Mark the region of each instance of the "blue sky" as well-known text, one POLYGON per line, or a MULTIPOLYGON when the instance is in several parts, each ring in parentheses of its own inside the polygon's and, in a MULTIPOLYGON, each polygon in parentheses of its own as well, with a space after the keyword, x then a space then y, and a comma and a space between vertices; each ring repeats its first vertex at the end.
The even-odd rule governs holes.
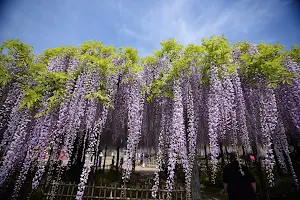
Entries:
POLYGON ((18 38, 34 47, 34 53, 40 53, 50 47, 57 47, 63 45, 78 45, 87 40, 99 40, 106 44, 117 46, 131 46, 138 49, 141 56, 152 54, 153 50, 160 48, 160 42, 172 37, 182 44, 196 43, 200 45, 202 37, 209 37, 214 34, 219 35, 223 34, 231 42, 246 40, 256 44, 263 40, 267 43, 274 43, 278 41, 288 49, 295 43, 300 44, 300 0, 9 0, 2 0, 0 4, 0 43, 8 39, 18 38))

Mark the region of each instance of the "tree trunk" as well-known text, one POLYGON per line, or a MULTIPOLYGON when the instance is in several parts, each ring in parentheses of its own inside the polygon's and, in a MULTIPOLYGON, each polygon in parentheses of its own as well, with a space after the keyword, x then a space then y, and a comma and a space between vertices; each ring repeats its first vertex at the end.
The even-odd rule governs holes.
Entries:
POLYGON ((229 163, 229 154, 227 148, 227 146, 225 146, 225 151, 226 155, 227 163, 229 163))
POLYGON ((206 146, 204 146, 205 156, 206 166, 207 174, 209 178, 210 183, 211 182, 210 169, 208 163, 208 158, 207 153, 206 146))
POLYGON ((136 160, 136 158, 133 158, 132 163, 132 172, 135 172, 136 160))
POLYGON ((276 163, 274 172, 276 173, 274 174, 276 178, 277 175, 282 176, 283 174, 281 168, 281 164, 280 166, 279 161, 277 156, 278 156, 276 153, 274 146, 274 144, 271 145, 274 153, 275 163, 276 163))
POLYGON ((118 173, 119 167, 119 152, 120 148, 118 145, 117 150, 117 155, 116 166, 116 170, 118 173))
POLYGON ((261 187, 261 195, 262 195, 264 200, 270 200, 270 195, 269 186, 268 188, 267 183, 264 175, 262 170, 261 163, 261 158, 259 158, 256 162, 256 166, 257 170, 260 183, 261 187))
POLYGON ((107 154, 107 145, 105 145, 105 150, 103 164, 103 171, 105 171, 106 158, 107 154))
MULTIPOLYGON (((291 159, 294 169, 295 172, 297 177, 299 178, 300 176, 300 166, 299 157, 299 153, 298 149, 299 149, 298 145, 296 141, 296 138, 292 138, 291 140, 291 144, 292 144, 294 148, 294 152, 291 152, 289 155, 291 159)), ((288 164, 289 168, 290 170, 290 167, 288 164)), ((286 163, 288 163, 287 161, 286 163)))
POLYGON ((253 144, 252 149, 253 152, 255 157, 255 162, 257 173, 259 179, 260 185, 260 193, 262 197, 263 200, 270 200, 270 194, 269 187, 267 185, 263 172, 261 164, 261 159, 262 158, 258 157, 257 149, 257 145, 255 144, 253 144))
POLYGON ((192 173, 191 186, 191 199, 194 200, 201 200, 200 182, 199 170, 198 168, 197 159, 195 156, 195 159, 192 173))
POLYGON ((243 156, 245 165, 246 166, 248 167, 247 157, 246 156, 244 146, 242 145, 243 156))
POLYGON ((221 156, 220 154, 221 158, 221 164, 223 170, 225 164, 224 159, 224 155, 222 142, 219 143, 220 148, 220 152, 221 156))

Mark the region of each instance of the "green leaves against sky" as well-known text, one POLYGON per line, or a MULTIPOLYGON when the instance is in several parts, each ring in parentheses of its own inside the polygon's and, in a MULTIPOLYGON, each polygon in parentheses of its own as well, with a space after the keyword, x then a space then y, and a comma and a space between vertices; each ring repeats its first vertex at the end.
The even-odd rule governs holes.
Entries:
MULTIPOLYGON (((8 84, 19 84, 24 90, 24 96, 21 108, 25 106, 30 109, 39 107, 43 96, 46 92, 52 94, 48 100, 48 107, 56 107, 63 101, 63 97, 66 87, 66 83, 69 78, 77 78, 83 68, 79 68, 73 72, 50 72, 45 69, 53 57, 62 56, 74 57, 78 59, 82 65, 89 66, 84 70, 98 70, 103 77, 112 75, 116 73, 133 75, 142 72, 145 66, 149 67, 156 68, 158 63, 163 59, 167 61, 168 65, 163 67, 160 72, 158 78, 152 80, 151 84, 144 87, 146 93, 149 101, 162 94, 168 97, 172 97, 172 92, 168 85, 183 76, 189 76, 192 68, 201 74, 201 79, 199 84, 209 84, 210 70, 211 66, 217 66, 221 79, 224 74, 240 71, 242 75, 250 84, 255 85, 257 76, 264 76, 266 83, 269 87, 275 87, 280 83, 286 83, 291 84, 293 79, 298 75, 288 71, 282 64, 286 56, 290 56, 296 62, 300 63, 300 51, 298 46, 294 45, 290 51, 286 51, 279 43, 273 45, 262 42, 257 46, 259 54, 249 55, 247 51, 250 43, 244 42, 240 42, 234 45, 230 44, 223 35, 220 37, 214 36, 202 39, 202 45, 190 44, 185 47, 179 44, 172 38, 166 41, 161 42, 161 50, 154 51, 154 55, 141 58, 138 55, 138 51, 130 47, 122 48, 116 48, 112 46, 104 45, 100 42, 88 41, 78 47, 72 46, 65 46, 48 49, 40 55, 33 55, 33 47, 23 43, 19 40, 8 40, 2 43, 0 47, 0 84, 3 89, 8 84), (231 63, 233 58, 231 53, 234 48, 241 50, 241 61, 237 63, 231 63), (115 59, 121 59, 124 64, 117 66, 111 61, 115 59), (9 69, 8 65, 13 65, 18 68, 17 72, 12 73, 9 69)), ((102 101, 110 101, 105 93, 105 85, 101 82, 102 86, 94 94, 90 94, 85 98, 98 98, 102 101)), ((124 81, 130 81, 135 78, 131 75, 129 80, 121 80, 124 81)))

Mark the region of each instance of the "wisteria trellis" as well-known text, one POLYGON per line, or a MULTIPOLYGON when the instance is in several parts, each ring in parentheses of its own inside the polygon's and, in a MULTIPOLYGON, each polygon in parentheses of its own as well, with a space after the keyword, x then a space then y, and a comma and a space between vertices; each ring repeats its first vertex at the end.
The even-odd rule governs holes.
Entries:
MULTIPOLYGON (((188 52, 181 49, 177 56, 173 56, 178 49, 153 57, 149 57, 148 62, 139 63, 136 54, 130 49, 117 54, 109 48, 92 42, 90 46, 82 46, 76 57, 72 51, 50 57, 46 64, 47 77, 52 74, 56 76, 69 75, 59 89, 49 90, 44 88, 40 101, 39 107, 22 106, 22 102, 28 93, 26 89, 37 86, 38 79, 28 79, 28 88, 21 87, 17 80, 12 78, 1 88, 0 110, 1 150, 2 160, 0 170, 0 188, 5 191, 5 186, 17 172, 18 175, 12 197, 16 199, 30 169, 35 169, 35 175, 32 181, 32 189, 37 189, 45 172, 48 181, 59 182, 61 173, 78 160, 83 160, 84 164, 77 193, 76 199, 82 199, 92 164, 91 160, 92 154, 85 149, 92 149, 98 153, 101 135, 109 124, 113 124, 114 141, 123 136, 124 126, 123 121, 127 120, 128 133, 123 178, 125 184, 130 178, 137 147, 150 148, 149 137, 156 140, 157 148, 157 168, 162 170, 163 165, 168 164, 168 177, 165 184, 168 191, 167 199, 172 199, 176 163, 181 163, 185 174, 187 199, 191 198, 192 172, 195 165, 196 149, 209 141, 213 181, 215 180, 220 152, 219 143, 231 146, 237 153, 239 146, 244 146, 247 152, 252 151, 251 144, 262 145, 264 151, 263 162, 270 185, 274 186, 274 178, 275 152, 281 168, 285 169, 289 167, 297 185, 298 181, 289 156, 287 131, 294 131, 294 135, 300 133, 300 78, 295 78, 292 85, 280 83, 276 88, 268 87, 266 78, 259 74, 255 77, 256 85, 251 87, 239 66, 243 64, 240 48, 235 48, 231 53, 232 59, 227 64, 237 64, 235 72, 230 72, 225 63, 210 63, 207 73, 210 81, 200 84, 205 77, 200 71, 206 68, 195 61, 185 63, 184 67, 180 67, 174 60, 188 58, 188 52), (60 158, 62 154, 68 158, 68 166, 60 165, 60 158), (54 95, 58 100, 59 104, 48 109, 54 95), (149 103, 149 89, 158 95, 149 103), (83 150, 82 157, 78 158, 81 145, 83 150), (154 127, 150 125, 149 120, 153 120, 154 127), (61 92, 61 87, 64 91, 55 96, 56 92, 61 92), (154 87, 162 82, 161 87, 154 87)), ((20 74, 30 67, 26 64, 15 64, 23 60, 15 53, 13 59, 3 63, 1 69, 8 75, 20 74)), ((300 65, 288 57, 281 63, 288 72, 300 73, 300 65)), ((156 172, 152 195, 155 199, 160 181, 158 172, 156 172)), ((248 44, 246 55, 258 55, 259 51, 256 46, 248 44)), ((52 198, 57 188, 54 183, 52 198)))

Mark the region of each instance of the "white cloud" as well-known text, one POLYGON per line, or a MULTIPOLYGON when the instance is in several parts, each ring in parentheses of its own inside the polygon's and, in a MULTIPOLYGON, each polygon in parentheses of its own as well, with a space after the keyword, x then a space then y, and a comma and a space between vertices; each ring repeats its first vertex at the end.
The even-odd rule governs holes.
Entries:
POLYGON ((157 48, 160 41, 173 37, 179 42, 183 44, 196 43, 200 43, 203 37, 209 37, 212 35, 218 35, 225 34, 225 38, 229 34, 233 37, 245 34, 254 34, 259 31, 279 13, 278 5, 279 0, 237 0, 230 4, 220 0, 163 0, 158 3, 146 8, 141 8, 142 12, 136 14, 128 8, 124 8, 125 4, 118 4, 118 9, 122 16, 127 16, 135 22, 133 25, 129 24, 123 24, 122 32, 135 39, 142 45, 151 41, 151 46, 157 48))
POLYGON ((129 29, 125 26, 121 28, 120 31, 126 34, 131 37, 135 38, 135 39, 147 41, 148 40, 147 37, 146 37, 143 35, 133 31, 134 30, 129 29))

